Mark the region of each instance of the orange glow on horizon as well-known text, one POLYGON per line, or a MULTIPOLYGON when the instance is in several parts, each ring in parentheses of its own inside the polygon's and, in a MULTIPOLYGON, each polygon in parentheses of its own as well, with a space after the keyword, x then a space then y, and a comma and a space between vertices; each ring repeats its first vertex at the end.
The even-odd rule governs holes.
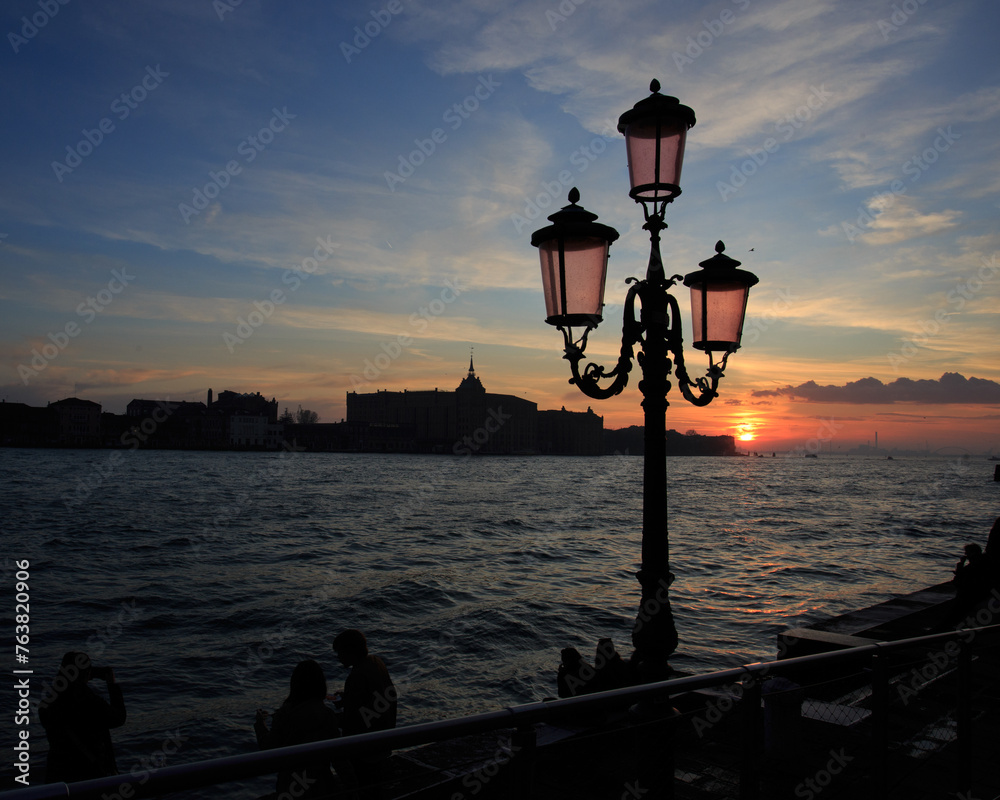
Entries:
POLYGON ((754 421, 749 421, 745 419, 736 425, 736 439, 741 442, 749 442, 754 441, 757 437, 758 422, 754 421))

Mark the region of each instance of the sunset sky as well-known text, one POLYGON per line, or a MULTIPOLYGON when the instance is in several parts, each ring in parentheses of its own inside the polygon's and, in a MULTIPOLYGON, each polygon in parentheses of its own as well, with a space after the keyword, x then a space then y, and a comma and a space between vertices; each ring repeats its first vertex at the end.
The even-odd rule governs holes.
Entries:
MULTIPOLYGON (((545 324, 538 258, 529 238, 577 185, 584 206, 622 234, 611 250, 604 322, 591 336, 588 355, 610 367, 618 354, 626 277, 644 274, 649 249, 640 207, 630 200, 620 114, 648 95, 651 78, 695 111, 678 199, 669 209, 662 247, 668 273, 690 273, 724 239, 728 253, 761 278, 751 294, 743 348, 731 358, 718 400, 696 409, 673 390, 667 427, 756 437, 743 445, 756 449, 846 450, 878 439, 883 447, 1000 453, 1000 64, 995 41, 1000 9, 994 0, 875 2, 728 0, 665 3, 660 0, 385 0, 333 2, 11 0, 3 5, 0 245, 0 398, 37 405, 76 395, 121 414, 130 399, 204 400, 208 389, 259 392, 294 410, 302 404, 330 423, 344 418, 347 391, 455 388, 467 370, 471 348, 486 390, 526 397, 544 408, 594 409, 610 428, 642 423, 637 371, 622 396, 592 401, 570 385, 559 332, 545 324)), ((701 353, 687 353, 688 371, 701 375, 701 353)))

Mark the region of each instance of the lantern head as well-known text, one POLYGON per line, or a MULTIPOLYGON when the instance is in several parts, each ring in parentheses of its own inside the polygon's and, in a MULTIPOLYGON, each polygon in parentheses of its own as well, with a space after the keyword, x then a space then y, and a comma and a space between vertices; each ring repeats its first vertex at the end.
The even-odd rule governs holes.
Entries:
POLYGON ((736 351, 740 345, 749 289, 759 281, 756 275, 738 268, 742 263, 724 255, 724 243, 720 240, 716 246, 716 255, 698 265, 702 268, 685 276, 683 283, 691 289, 692 327, 692 346, 707 352, 720 351, 728 354, 736 351))
POLYGON ((596 222, 597 216, 577 204, 580 196, 575 186, 569 193, 570 204, 548 217, 552 224, 533 233, 530 244, 539 248, 547 323, 559 327, 584 326, 588 329, 596 327, 602 320, 603 303, 609 247, 620 235, 614 228, 596 222))
POLYGON ((630 196, 638 202, 670 202, 682 192, 679 183, 687 130, 696 123, 695 115, 692 109, 679 103, 678 98, 659 94, 660 84, 654 79, 650 85, 651 95, 638 103, 630 110, 621 115, 617 129, 625 135, 631 188, 630 196))

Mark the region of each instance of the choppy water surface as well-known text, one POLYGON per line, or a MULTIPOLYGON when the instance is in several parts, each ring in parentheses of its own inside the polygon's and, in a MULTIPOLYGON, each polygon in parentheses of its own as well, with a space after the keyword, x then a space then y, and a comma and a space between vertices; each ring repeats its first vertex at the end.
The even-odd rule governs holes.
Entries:
MULTIPOLYGON (((187 737, 169 764, 254 750, 253 710, 280 704, 293 664, 309 656, 321 661, 334 688, 345 676, 330 652, 330 638, 344 627, 360 627, 389 664, 401 693, 400 725, 482 711, 554 695, 558 649, 571 644, 590 655, 598 638, 611 635, 625 656, 638 599, 642 460, 638 458, 478 458, 355 455, 144 452, 62 451, 0 449, 3 496, 4 585, 12 590, 14 559, 31 561, 31 659, 38 681, 51 679, 64 650, 87 649, 98 663, 113 665, 125 691, 130 721, 114 735, 122 771, 155 756, 170 730, 187 737)), ((673 458, 668 461, 673 604, 682 643, 672 663, 680 670, 707 671, 773 656, 775 632, 947 579, 964 542, 982 542, 1000 507, 1000 489, 986 460, 954 457, 885 460, 824 456, 817 458, 673 458)))

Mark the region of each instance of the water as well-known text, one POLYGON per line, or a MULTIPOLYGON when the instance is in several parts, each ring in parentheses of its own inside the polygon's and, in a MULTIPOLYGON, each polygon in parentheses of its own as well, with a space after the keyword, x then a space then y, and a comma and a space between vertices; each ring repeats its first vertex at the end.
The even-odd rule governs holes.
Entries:
MULTIPOLYGON (((558 649, 571 644, 590 656, 598 638, 610 635, 626 657, 638 599, 642 465, 641 458, 468 458, 379 455, 68 451, 0 449, 3 492, 4 594, 13 606, 14 561, 30 560, 31 660, 36 700, 67 649, 87 649, 98 664, 112 665, 125 691, 130 720, 114 734, 120 770, 254 751, 253 711, 280 705, 294 663, 313 656, 325 667, 333 692, 345 676, 329 650, 332 635, 347 627, 360 627, 389 665, 401 693, 400 725, 490 710, 554 695, 558 649), (177 753, 164 756, 164 743, 178 733, 183 738, 177 753)), ((673 607, 682 644, 671 663, 679 670, 701 672, 774 657, 776 632, 790 625, 804 624, 948 579, 965 542, 984 540, 1000 504, 991 463, 962 457, 882 460, 821 455, 817 458, 672 458, 668 462, 673 607)), ((35 722, 33 757, 43 764, 44 736, 35 722)), ((4 747, 13 728, 3 725, 4 747)))

